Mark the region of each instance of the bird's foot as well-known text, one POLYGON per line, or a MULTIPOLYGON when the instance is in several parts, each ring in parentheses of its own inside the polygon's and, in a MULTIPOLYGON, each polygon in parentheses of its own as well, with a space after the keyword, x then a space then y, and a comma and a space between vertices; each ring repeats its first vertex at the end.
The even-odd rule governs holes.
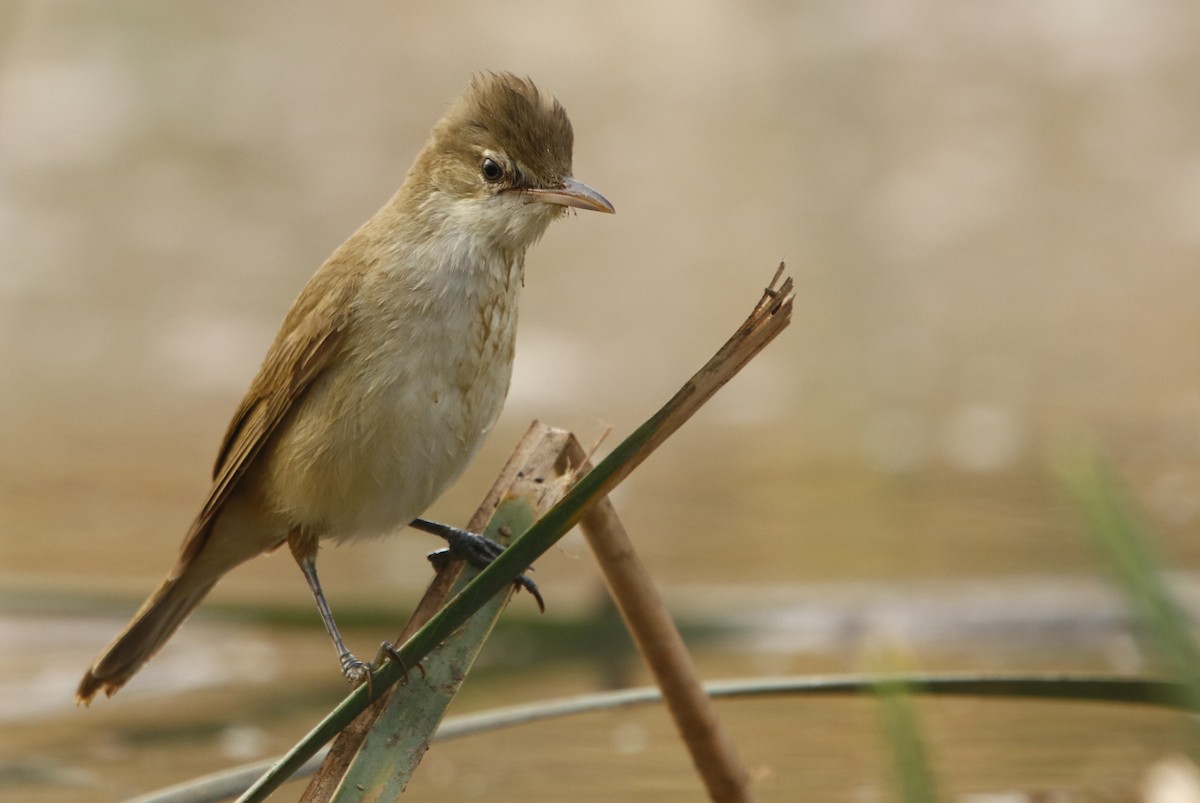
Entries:
MULTIPOLYGON (((385 662, 390 659, 399 665, 403 673, 402 682, 406 683, 408 678, 408 669, 398 649, 390 642, 382 642, 374 660, 369 663, 363 662, 348 652, 343 653, 340 659, 341 670, 351 686, 356 687, 364 683, 368 684, 370 694, 370 685, 373 674, 382 667, 385 662)), ((415 666, 420 672, 423 679, 426 675, 425 670, 422 664, 418 662, 415 666)))
MULTIPOLYGON (((486 537, 447 525, 418 520, 413 522, 414 526, 441 537, 447 542, 449 548, 431 553, 427 557, 436 568, 440 568, 450 557, 456 557, 482 569, 494 561, 505 550, 504 546, 486 537)), ((514 580, 516 586, 527 590, 534 598, 543 613, 546 608, 536 582, 523 573, 514 580)))
POLYGON ((375 667, 358 659, 350 652, 346 652, 341 655, 339 660, 341 671, 352 687, 356 687, 365 682, 369 683, 371 675, 375 667))

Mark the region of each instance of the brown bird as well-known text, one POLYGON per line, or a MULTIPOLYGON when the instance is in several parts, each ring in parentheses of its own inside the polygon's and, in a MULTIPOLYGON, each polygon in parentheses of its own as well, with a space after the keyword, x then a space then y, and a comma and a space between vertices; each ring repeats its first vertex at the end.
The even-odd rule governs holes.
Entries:
POLYGON ((370 667, 353 657, 338 633, 317 579, 315 560, 321 539, 341 541, 383 535, 409 523, 444 537, 476 563, 487 563, 500 547, 471 534, 416 518, 458 477, 501 412, 511 377, 518 301, 526 251, 568 207, 613 213, 613 206, 598 193, 571 177, 573 131, 564 108, 525 79, 504 73, 478 75, 437 125, 393 198, 332 254, 299 293, 230 425, 217 455, 212 490, 183 542, 179 559, 160 586, 83 676, 76 699, 87 704, 99 690, 111 696, 163 645, 224 574, 243 562, 287 543, 308 581, 348 679, 360 681, 370 667))

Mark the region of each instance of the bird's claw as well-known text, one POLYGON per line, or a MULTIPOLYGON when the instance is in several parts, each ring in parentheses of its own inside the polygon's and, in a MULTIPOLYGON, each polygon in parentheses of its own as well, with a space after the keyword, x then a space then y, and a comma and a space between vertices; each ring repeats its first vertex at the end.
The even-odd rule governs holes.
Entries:
POLYGON ((514 582, 518 590, 523 587, 532 595, 536 602, 541 613, 545 613, 545 606, 543 598, 536 583, 526 575, 522 574, 517 577, 514 582))
MULTIPOLYGON (((544 613, 545 609, 544 600, 536 583, 527 574, 522 574, 513 581, 518 590, 524 588, 533 596, 539 608, 540 612, 544 613)), ((473 560, 456 554, 453 549, 443 549, 428 554, 427 558, 434 567, 439 570, 449 561, 457 557, 463 558, 474 565, 479 565, 473 560)), ((504 548, 500 547, 497 554, 504 548)), ((486 567, 486 563, 479 568, 486 567)), ((528 571, 533 571, 532 566, 528 571)), ((488 559, 487 563, 492 562, 488 559)))
MULTIPOLYGON (((360 660, 348 652, 342 655, 340 659, 341 670, 351 686, 357 687, 365 682, 368 686, 369 694, 371 693, 370 685, 373 674, 380 669, 387 660, 391 659, 399 665, 403 673, 403 682, 407 683, 408 675, 408 669, 398 649, 390 642, 382 642, 374 660, 370 664, 360 660)), ((418 662, 416 666, 423 678, 427 675, 422 664, 418 662)))
MULTIPOLYGON (((438 534, 445 538, 450 548, 429 553, 428 558, 435 568, 439 569, 455 556, 481 569, 490 564, 504 551, 506 547, 491 539, 477 534, 443 525, 438 525, 441 530, 438 534)), ((518 589, 523 588, 533 596, 538 605, 540 612, 544 613, 545 607, 544 600, 536 583, 525 573, 515 578, 514 583, 518 589)), ((532 566, 527 571, 533 571, 532 566)))
MULTIPOLYGON (((388 659, 390 659, 400 666, 403 674, 403 682, 407 684, 408 676, 408 666, 404 660, 398 648, 389 642, 386 641, 381 644, 375 660, 375 665, 378 669, 388 659)), ((417 662, 416 667, 421 674, 422 679, 426 679, 426 672, 422 663, 417 662)))

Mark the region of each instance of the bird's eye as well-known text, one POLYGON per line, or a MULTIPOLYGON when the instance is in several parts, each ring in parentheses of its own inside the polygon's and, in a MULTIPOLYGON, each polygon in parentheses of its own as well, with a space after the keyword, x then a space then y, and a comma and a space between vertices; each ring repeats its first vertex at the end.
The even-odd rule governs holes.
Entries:
POLYGON ((484 180, 490 183, 498 182, 504 176, 504 171, 500 164, 494 159, 490 157, 485 157, 482 163, 481 169, 481 173, 484 180))

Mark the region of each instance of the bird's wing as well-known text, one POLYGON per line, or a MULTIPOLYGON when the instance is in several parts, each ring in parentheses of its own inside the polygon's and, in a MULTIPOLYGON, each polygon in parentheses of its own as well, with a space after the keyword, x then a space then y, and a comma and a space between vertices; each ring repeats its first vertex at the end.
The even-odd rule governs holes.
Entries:
POLYGON ((322 270, 316 275, 294 303, 249 390, 231 421, 214 465, 212 489, 200 513, 192 525, 181 547, 181 562, 188 562, 203 548, 212 524, 222 507, 270 438, 314 381, 329 366, 349 323, 361 275, 322 270))

